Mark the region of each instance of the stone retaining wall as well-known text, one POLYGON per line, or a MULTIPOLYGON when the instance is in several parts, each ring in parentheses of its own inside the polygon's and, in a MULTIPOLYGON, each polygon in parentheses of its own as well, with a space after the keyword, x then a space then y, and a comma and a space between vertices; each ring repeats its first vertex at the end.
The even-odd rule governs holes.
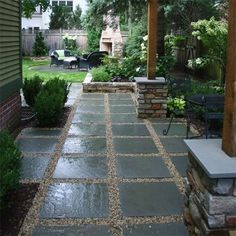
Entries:
POLYGON ((190 235, 201 236, 236 236, 236 178, 209 178, 206 173, 192 155, 193 154, 189 153, 189 167, 187 172, 186 187, 185 204, 184 217, 190 233, 190 235))
POLYGON ((135 91, 136 83, 130 82, 92 82, 92 77, 90 73, 88 73, 82 85, 83 87, 83 92, 86 93, 127 93, 132 93, 135 91))

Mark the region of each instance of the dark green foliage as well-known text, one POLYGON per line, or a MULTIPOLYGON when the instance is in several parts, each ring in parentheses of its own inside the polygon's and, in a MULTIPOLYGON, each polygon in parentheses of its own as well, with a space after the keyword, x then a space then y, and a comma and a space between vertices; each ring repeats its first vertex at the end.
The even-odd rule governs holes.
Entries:
POLYGON ((20 174, 21 160, 21 153, 14 143, 14 139, 5 131, 0 131, 0 211, 4 210, 4 208, 6 208, 8 204, 7 199, 7 194, 12 190, 17 188, 19 183, 20 174))
POLYGON ((47 55, 48 52, 48 48, 46 46, 44 42, 44 38, 42 34, 42 32, 38 32, 40 33, 37 33, 34 45, 33 46, 33 55, 36 56, 43 56, 47 55))
POLYGON ((48 81, 44 86, 42 90, 37 96, 35 101, 34 110, 40 126, 45 127, 51 127, 56 125, 59 121, 63 113, 63 109, 64 105, 67 100, 67 96, 69 92, 68 85, 65 80, 60 80, 59 78, 55 78, 53 79, 48 81))
POLYGON ((90 28, 92 29, 88 29, 88 51, 92 52, 97 51, 99 51, 99 45, 102 29, 96 28, 90 28))
POLYGON ((101 67, 96 68, 92 69, 91 74, 92 72, 92 77, 94 82, 107 82, 111 81, 112 77, 109 73, 106 72, 105 68, 101 66, 101 67))
POLYGON ((71 22, 70 23, 71 27, 77 29, 81 29, 81 17, 82 11, 79 5, 77 5, 76 9, 72 14, 71 22))
POLYGON ((38 6, 40 6, 43 12, 45 12, 49 6, 50 2, 50 0, 22 0, 22 4, 21 2, 22 8, 22 14, 27 18, 31 18, 32 14, 35 13, 37 5, 38 6))
POLYGON ((31 79, 29 79, 25 78, 23 85, 23 93, 26 103, 31 107, 33 107, 35 102, 35 99, 37 95, 40 91, 41 90, 43 85, 42 86, 43 80, 41 80, 39 76, 35 76, 31 79))

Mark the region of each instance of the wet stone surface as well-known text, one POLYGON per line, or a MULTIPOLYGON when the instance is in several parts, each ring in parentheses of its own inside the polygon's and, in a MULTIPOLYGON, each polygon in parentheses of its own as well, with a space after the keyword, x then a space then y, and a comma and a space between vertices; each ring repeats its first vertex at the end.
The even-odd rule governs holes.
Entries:
POLYGON ((129 99, 130 100, 111 100, 110 98, 109 102, 111 106, 115 106, 119 105, 117 106, 122 105, 134 105, 134 104, 133 100, 129 99))
POLYGON ((50 153, 54 152, 56 144, 57 144, 58 140, 55 138, 20 138, 19 140, 18 138, 17 144, 22 152, 28 152, 45 153, 50 153))
POLYGON ((104 100, 104 94, 100 94, 92 93, 93 94, 89 93, 83 93, 81 97, 81 99, 93 99, 100 100, 104 100))
POLYGON ((182 197, 174 183, 123 183, 119 185, 120 193, 121 205, 122 211, 124 216, 165 216, 178 214, 182 214, 182 205, 183 207, 182 197))
POLYGON ((118 94, 109 94, 109 99, 112 100, 129 100, 130 99, 131 101, 132 98, 130 94, 120 94, 116 93, 118 94))
POLYGON ((167 152, 174 153, 186 153, 187 151, 186 145, 184 144, 183 139, 184 138, 172 138, 166 137, 168 138, 160 138, 163 145, 167 152))
POLYGON ((102 100, 81 100, 79 103, 79 105, 84 106, 104 106, 104 101, 102 100))
POLYGON ((150 134, 145 125, 132 125, 125 124, 121 125, 112 125, 112 131, 114 136, 150 136, 150 134))
POLYGON ((103 123, 105 122, 105 118, 104 114, 92 114, 80 113, 76 113, 73 118, 72 123, 77 123, 81 122, 90 123, 103 123))
MULTIPOLYGON (((186 135, 187 130, 187 126, 184 124, 171 124, 170 131, 169 129, 168 136, 174 135, 183 136, 185 137, 186 135)), ((153 126, 155 130, 158 135, 163 135, 163 130, 168 128, 168 124, 153 124, 153 126)))
POLYGON ((54 178, 106 178, 107 174, 107 170, 106 157, 63 157, 59 159, 59 160, 54 173, 54 178))
POLYGON ((90 106, 85 106, 79 105, 77 109, 76 108, 76 113, 82 112, 83 114, 83 112, 86 113, 91 113, 89 112, 94 113, 104 113, 104 106, 92 106, 88 105, 90 106))
POLYGON ((32 179, 30 180, 36 179, 40 179, 42 178, 47 167, 50 159, 49 157, 24 157, 21 162, 21 178, 24 179, 32 179))
POLYGON ((91 124, 79 123, 77 124, 72 124, 69 131, 69 135, 82 135, 99 136, 105 136, 106 134, 106 126, 102 124, 91 124))
POLYGON ((78 226, 37 226, 33 233, 33 236, 81 236, 109 236, 111 235, 109 226, 101 225, 82 225, 78 226))
POLYGON ((35 128, 31 128, 29 129, 24 129, 22 132, 23 135, 32 136, 60 136, 62 132, 62 130, 60 129, 43 129, 35 128))
POLYGON ((164 224, 151 224, 135 225, 129 226, 126 228, 124 228, 123 233, 124 236, 187 236, 189 235, 184 224, 182 223, 168 223, 164 224))
POLYGON ((130 178, 166 178, 171 177, 171 176, 166 166, 163 161, 160 157, 138 157, 140 156, 134 157, 120 157, 122 156, 116 158, 116 165, 117 175, 121 177, 130 178))
POLYGON ((85 217, 94 218, 103 218, 108 217, 108 192, 106 184, 78 184, 62 183, 54 184, 49 186, 47 194, 40 212, 40 218, 87 218, 85 217))
POLYGON ((111 114, 112 123, 144 123, 144 120, 142 119, 137 118, 137 115, 135 114, 111 114))
POLYGON ((150 138, 114 138, 113 141, 114 145, 114 149, 116 153, 127 154, 133 154, 144 153, 142 154, 158 153, 158 150, 155 145, 152 139, 150 138))
POLYGON ((75 138, 67 138, 63 148, 63 153, 105 153, 106 151, 106 139, 104 138, 89 138, 85 139, 75 138))
POLYGON ((187 166, 188 166, 187 161, 188 163, 188 158, 185 156, 181 157, 172 157, 171 159, 176 168, 177 169, 181 176, 185 177, 186 176, 187 166))
POLYGON ((113 113, 136 113, 136 109, 135 106, 111 106, 110 108, 110 112, 113 113))

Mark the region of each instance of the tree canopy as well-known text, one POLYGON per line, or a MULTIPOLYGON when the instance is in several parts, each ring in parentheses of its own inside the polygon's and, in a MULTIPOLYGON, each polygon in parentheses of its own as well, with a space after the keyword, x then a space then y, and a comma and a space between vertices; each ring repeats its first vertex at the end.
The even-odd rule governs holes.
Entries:
POLYGON ((37 7, 40 6, 42 9, 42 11, 47 11, 45 10, 49 7, 50 3, 50 0, 22 0, 22 12, 23 16, 27 18, 31 18, 32 14, 35 12, 37 7))

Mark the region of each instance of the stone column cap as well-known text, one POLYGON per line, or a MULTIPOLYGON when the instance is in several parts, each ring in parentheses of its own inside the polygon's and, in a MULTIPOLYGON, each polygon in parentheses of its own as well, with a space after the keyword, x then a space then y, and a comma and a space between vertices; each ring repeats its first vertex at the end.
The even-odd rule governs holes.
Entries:
POLYGON ((207 175, 211 178, 236 178, 236 158, 232 158, 227 155, 222 149, 221 147, 222 143, 222 139, 209 139, 191 140, 187 139, 189 140, 184 140, 185 144, 186 144, 189 151, 192 155, 193 157, 206 172, 207 175))
POLYGON ((134 77, 134 81, 135 80, 137 84, 166 84, 166 81, 164 77, 157 77, 153 80, 148 80, 147 77, 134 77))

